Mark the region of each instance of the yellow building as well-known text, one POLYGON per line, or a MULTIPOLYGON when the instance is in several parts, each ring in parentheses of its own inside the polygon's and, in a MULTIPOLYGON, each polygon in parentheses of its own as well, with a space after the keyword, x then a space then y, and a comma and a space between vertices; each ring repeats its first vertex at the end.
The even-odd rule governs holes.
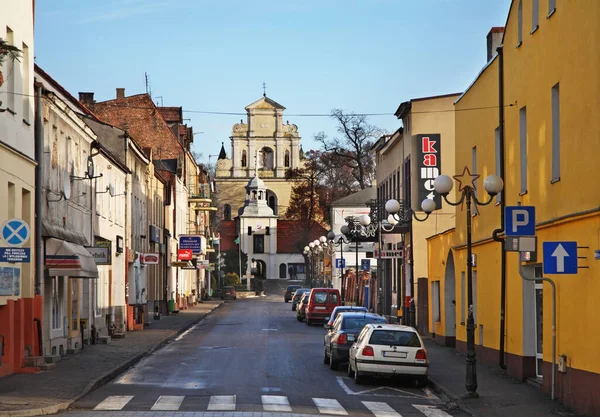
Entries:
MULTIPOLYGON (((600 144, 600 120, 596 117, 600 106, 600 59, 596 39, 600 39, 600 7, 593 1, 567 2, 520 0, 511 4, 502 41, 502 54, 491 59, 471 86, 456 102, 456 168, 467 166, 482 176, 475 184, 482 188, 482 179, 491 174, 504 174, 505 190, 491 205, 479 208, 473 219, 473 302, 476 327, 475 337, 478 359, 506 366, 507 374, 523 379, 534 378, 550 393, 552 387, 552 288, 547 282, 524 281, 519 274, 520 254, 506 251, 505 292, 502 283, 502 244, 492 240, 493 231, 502 227, 503 206, 536 206, 537 250, 523 257, 525 277, 549 277, 555 282, 557 295, 556 326, 556 362, 565 361, 565 366, 556 367, 555 390, 557 398, 584 415, 600 415, 600 400, 596 388, 600 386, 599 329, 594 300, 600 291, 600 262, 594 258, 594 252, 600 249, 600 187, 591 185, 583 187, 581 182, 589 178, 592 185, 600 173, 597 157, 600 144), (578 273, 570 275, 543 275, 543 243, 552 241, 577 241, 578 273), (501 320, 501 300, 505 300, 504 327, 501 320), (502 148, 504 152, 504 173, 501 169, 502 148), (504 84, 503 90, 499 89, 499 77, 504 84)), ((457 349, 465 350, 466 286, 466 217, 459 206, 456 211, 456 231, 429 238, 429 279, 441 281, 441 292, 455 291, 457 349)), ((446 330, 447 315, 441 313, 441 321, 434 331, 442 336, 446 330)), ((439 309, 446 311, 455 307, 442 297, 439 309)), ((483 189, 478 198, 486 200, 483 189)))

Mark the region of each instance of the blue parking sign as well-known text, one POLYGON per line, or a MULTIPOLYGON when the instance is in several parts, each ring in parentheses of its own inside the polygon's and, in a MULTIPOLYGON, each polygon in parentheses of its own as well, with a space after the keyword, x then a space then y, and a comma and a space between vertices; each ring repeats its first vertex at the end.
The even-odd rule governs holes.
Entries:
POLYGON ((507 236, 535 236, 536 229, 535 216, 535 206, 507 206, 505 209, 505 232, 507 236))
POLYGON ((337 269, 341 269, 345 268, 345 259, 343 258, 336 258, 336 267, 337 269))
POLYGON ((369 271, 370 269, 370 259, 363 259, 361 262, 361 270, 364 271, 369 271))

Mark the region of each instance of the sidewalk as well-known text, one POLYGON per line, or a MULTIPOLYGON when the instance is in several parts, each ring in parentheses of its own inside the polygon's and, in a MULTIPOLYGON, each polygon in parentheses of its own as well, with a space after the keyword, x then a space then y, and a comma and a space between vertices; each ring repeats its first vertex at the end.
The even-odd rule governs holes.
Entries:
POLYGON ((64 358, 52 369, 35 374, 14 374, 0 379, 0 417, 34 416, 55 413, 66 408, 72 403, 92 390, 106 383, 148 355, 165 345, 200 321, 221 305, 222 301, 212 300, 181 311, 177 314, 162 316, 160 320, 151 320, 151 325, 142 331, 128 332, 124 339, 113 339, 109 345, 87 345, 78 355, 64 358))
POLYGON ((436 389, 449 397, 458 404, 461 409, 476 417, 542 417, 561 416, 578 417, 575 413, 569 410, 557 401, 550 401, 550 395, 545 394, 538 388, 509 377, 499 368, 478 362, 477 367, 478 392, 479 398, 461 399, 466 392, 465 385, 466 370, 465 355, 456 352, 454 348, 440 346, 430 339, 424 338, 425 343, 431 364, 429 372, 430 381, 436 389))

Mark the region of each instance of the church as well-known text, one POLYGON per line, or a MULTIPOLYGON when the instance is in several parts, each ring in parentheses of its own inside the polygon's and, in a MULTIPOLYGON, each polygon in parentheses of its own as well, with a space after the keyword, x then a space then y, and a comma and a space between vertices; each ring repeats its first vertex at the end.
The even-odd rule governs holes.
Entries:
POLYGON ((231 139, 231 159, 227 155, 223 145, 217 162, 215 182, 219 194, 220 232, 221 251, 237 249, 248 255, 248 266, 246 271, 240 271, 242 275, 249 275, 251 267, 256 269, 255 277, 265 279, 284 279, 305 280, 307 272, 302 248, 315 239, 327 234, 327 230, 316 223, 310 226, 303 222, 284 219, 291 198, 294 181, 286 179, 286 170, 303 167, 303 155, 297 126, 283 121, 284 107, 263 94, 262 98, 246 107, 247 117, 246 124, 243 120, 233 126, 231 139))

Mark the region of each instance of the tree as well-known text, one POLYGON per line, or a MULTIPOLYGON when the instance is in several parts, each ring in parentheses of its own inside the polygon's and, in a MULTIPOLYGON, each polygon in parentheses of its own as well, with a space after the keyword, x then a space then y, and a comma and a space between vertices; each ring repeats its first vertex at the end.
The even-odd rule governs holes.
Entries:
POLYGON ((374 159, 372 155, 371 147, 384 133, 384 131, 367 123, 367 116, 353 113, 345 113, 340 109, 334 109, 330 115, 337 123, 337 130, 342 136, 338 138, 329 139, 325 133, 321 132, 315 136, 315 140, 322 144, 324 151, 333 153, 343 161, 343 165, 349 169, 354 180, 360 189, 363 189, 370 186, 374 176, 374 159))
MULTIPOLYGON (((222 269, 226 274, 234 273, 239 274, 240 270, 239 259, 239 251, 236 247, 236 249, 230 249, 225 251, 221 251, 221 257, 223 258, 222 269)), ((242 258, 242 269, 241 271, 243 275, 246 272, 248 257, 246 253, 241 252, 242 258)))
POLYGON ((196 163, 196 164, 201 165, 200 159, 201 160, 203 156, 203 153, 195 150, 191 150, 190 153, 194 159, 196 163))

